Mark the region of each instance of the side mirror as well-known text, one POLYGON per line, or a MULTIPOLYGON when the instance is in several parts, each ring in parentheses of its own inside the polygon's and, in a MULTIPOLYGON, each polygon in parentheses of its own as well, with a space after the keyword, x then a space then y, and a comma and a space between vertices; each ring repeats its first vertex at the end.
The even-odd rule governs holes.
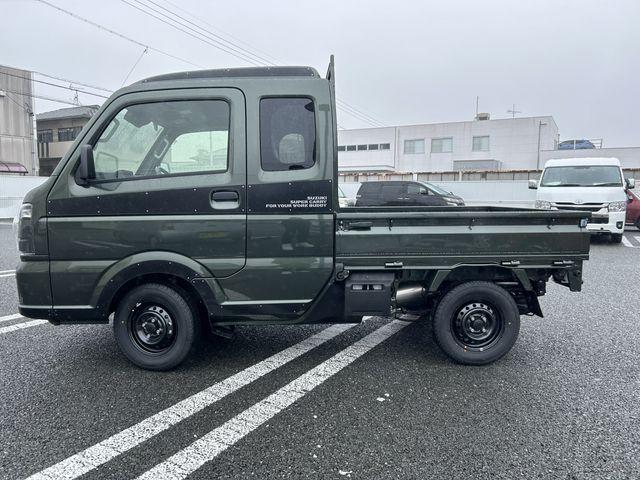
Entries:
POLYGON ((529 180, 528 187, 529 189, 533 189, 534 190, 538 188, 538 184, 537 180, 529 180))
POLYGON ((80 163, 77 171, 76 178, 79 185, 86 186, 93 180, 96 178, 95 170, 95 166, 93 154, 93 149, 91 145, 81 145, 80 163))
POLYGON ((626 181, 627 189, 634 189, 635 187, 635 179, 633 178, 627 178, 626 181))

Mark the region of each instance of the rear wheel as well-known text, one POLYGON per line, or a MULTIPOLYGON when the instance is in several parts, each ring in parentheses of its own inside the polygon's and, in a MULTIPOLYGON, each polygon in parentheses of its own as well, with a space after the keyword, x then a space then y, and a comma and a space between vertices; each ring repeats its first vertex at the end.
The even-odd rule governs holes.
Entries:
POLYGON ((113 327, 115 338, 121 350, 133 363, 142 368, 152 370, 168 370, 180 364, 191 350, 197 337, 199 323, 196 314, 190 307, 185 297, 178 291, 162 284, 145 284, 135 288, 123 297, 116 310, 113 327))
POLYGON ((451 358, 457 362, 470 365, 482 365, 490 363, 504 356, 516 342, 519 333, 520 321, 519 310, 513 298, 506 290, 489 282, 474 281, 462 284, 447 293, 437 307, 433 322, 434 337, 441 349, 451 358))
POLYGON ((636 218, 635 226, 639 231, 640 229, 640 218, 639 216, 637 220, 636 218))
POLYGON ((623 234, 611 234, 611 242, 614 243, 621 243, 623 238, 623 234))

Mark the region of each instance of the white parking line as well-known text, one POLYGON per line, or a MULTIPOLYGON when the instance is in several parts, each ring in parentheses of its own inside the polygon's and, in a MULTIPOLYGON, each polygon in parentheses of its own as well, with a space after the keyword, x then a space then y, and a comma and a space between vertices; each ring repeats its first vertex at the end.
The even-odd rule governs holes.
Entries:
POLYGON ((47 320, 33 320, 24 322, 0 328, 0 335, 7 333, 32 327, 49 323, 47 320))
POLYGON ((26 480, 42 479, 74 479, 89 472, 149 439, 243 387, 297 358, 355 326, 354 324, 332 326, 284 350, 225 379, 122 431, 46 469, 31 476, 26 480))
POLYGON ((634 236, 634 237, 636 240, 637 241, 640 243, 640 236, 634 236))
POLYGON ((11 273, 0 273, 0 278, 10 277, 14 277, 16 275, 15 271, 11 273))
POLYGON ((625 237, 627 236, 623 236, 622 239, 622 243, 627 247, 634 248, 638 248, 631 244, 631 242, 625 237))
POLYGON ((14 269, 10 269, 12 270, 0 270, 0 275, 3 274, 15 274, 16 270, 14 269))
POLYGON ((410 323, 396 320, 381 327, 296 379, 290 383, 212 431, 140 476, 137 480, 172 480, 185 478, 266 422, 376 346, 403 328, 410 323))
POLYGON ((22 318, 22 315, 18 314, 10 314, 12 315, 8 315, 0 317, 0 323, 17 319, 22 318))

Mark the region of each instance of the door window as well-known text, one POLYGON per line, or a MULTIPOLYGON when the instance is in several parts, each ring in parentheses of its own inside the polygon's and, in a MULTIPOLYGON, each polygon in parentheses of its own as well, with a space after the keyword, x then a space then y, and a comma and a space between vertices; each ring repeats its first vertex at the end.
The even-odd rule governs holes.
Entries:
POLYGON ((421 185, 412 183, 407 185, 407 193, 411 195, 428 194, 429 192, 427 188, 421 185))
POLYGON ((96 180, 116 180, 154 176, 204 172, 226 171, 228 163, 230 111, 228 103, 222 100, 204 100, 200 101, 173 101, 132 105, 122 109, 112 120, 93 147, 96 175, 96 180))

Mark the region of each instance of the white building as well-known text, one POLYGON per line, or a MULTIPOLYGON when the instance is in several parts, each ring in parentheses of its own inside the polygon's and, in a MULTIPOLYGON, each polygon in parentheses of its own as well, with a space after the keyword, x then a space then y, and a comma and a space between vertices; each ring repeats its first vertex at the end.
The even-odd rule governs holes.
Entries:
MULTIPOLYGON (((541 116, 510 119, 491 120, 487 119, 468 121, 338 131, 339 169, 344 172, 352 171, 369 172, 382 171, 409 172, 429 172, 475 170, 532 170, 541 165, 540 152, 544 150, 555 150, 558 140, 558 128, 552 116, 541 116)), ((480 114, 478 118, 488 118, 487 114, 480 114)))
POLYGON ((33 131, 33 94, 31 72, 0 66, 0 173, 38 175, 38 167, 35 141, 33 131))

